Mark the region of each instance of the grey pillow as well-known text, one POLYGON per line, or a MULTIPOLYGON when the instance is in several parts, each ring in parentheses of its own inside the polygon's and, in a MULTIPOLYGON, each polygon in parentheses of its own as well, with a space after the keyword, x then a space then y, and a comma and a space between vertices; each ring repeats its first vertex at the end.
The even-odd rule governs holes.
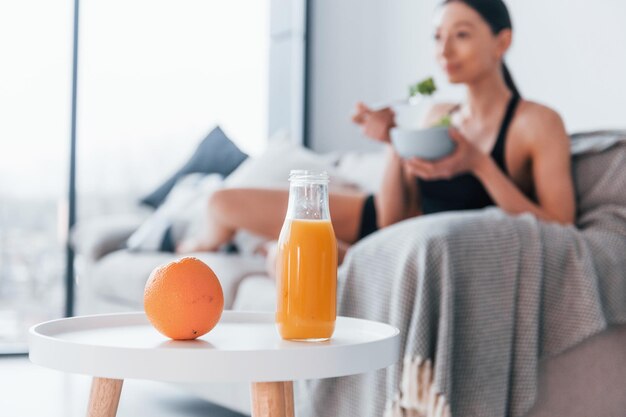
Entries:
MULTIPOLYGON (((611 220, 615 219, 626 218, 626 169, 626 131, 614 131, 610 132, 594 132, 582 134, 572 135, 573 164, 572 165, 578 212, 577 223, 579 227, 584 228, 592 222, 597 222, 599 218, 611 220), (609 211, 612 212, 608 215, 601 214, 609 211)), ((614 226, 614 232, 623 229, 626 234, 626 224, 622 221, 618 221, 614 226)))
POLYGON ((155 190, 141 199, 141 203, 156 208, 161 205, 179 178, 192 173, 202 173, 206 174, 217 173, 225 177, 233 171, 246 159, 248 155, 241 151, 224 133, 219 126, 216 126, 199 145, 191 157, 178 171, 155 190))

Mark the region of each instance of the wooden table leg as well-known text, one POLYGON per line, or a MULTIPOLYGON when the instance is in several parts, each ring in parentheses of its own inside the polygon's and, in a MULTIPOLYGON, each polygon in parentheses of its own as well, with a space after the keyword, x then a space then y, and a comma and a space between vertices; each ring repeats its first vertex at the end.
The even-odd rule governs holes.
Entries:
POLYGON ((102 378, 94 377, 92 383, 88 408, 87 417, 115 417, 116 415, 122 388, 123 380, 102 378))
POLYGON ((256 383, 251 383, 252 407, 252 417, 294 417, 294 407, 293 384, 290 380, 289 382, 278 382, 256 383))

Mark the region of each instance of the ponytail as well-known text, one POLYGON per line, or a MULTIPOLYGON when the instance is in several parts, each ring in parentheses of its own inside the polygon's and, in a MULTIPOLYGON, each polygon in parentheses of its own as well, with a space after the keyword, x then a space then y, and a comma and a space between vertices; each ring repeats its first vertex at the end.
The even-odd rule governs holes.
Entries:
POLYGON ((515 97, 520 97, 520 94, 509 70, 505 62, 503 60, 502 62, 502 70, 505 82, 507 86, 515 97))

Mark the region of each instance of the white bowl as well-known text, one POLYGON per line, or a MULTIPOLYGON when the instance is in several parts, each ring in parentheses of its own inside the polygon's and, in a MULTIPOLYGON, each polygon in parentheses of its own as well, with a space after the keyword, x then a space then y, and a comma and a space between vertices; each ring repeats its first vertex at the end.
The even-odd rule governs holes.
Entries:
POLYGON ((440 159, 452 153, 455 147, 455 143, 450 137, 448 131, 449 127, 435 127, 423 129, 407 129, 395 127, 391 129, 390 134, 392 143, 395 149, 401 157, 406 159, 414 157, 427 160, 435 160, 440 159))

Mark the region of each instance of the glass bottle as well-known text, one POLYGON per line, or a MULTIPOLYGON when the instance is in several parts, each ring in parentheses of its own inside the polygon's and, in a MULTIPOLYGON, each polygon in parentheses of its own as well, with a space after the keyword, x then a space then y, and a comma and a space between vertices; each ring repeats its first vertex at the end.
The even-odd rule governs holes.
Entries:
POLYGON ((329 339, 334 332, 336 316, 337 261, 337 244, 329 213, 328 180, 327 172, 295 170, 290 173, 289 201, 286 217, 279 237, 277 257, 277 300, 276 321, 278 330, 283 340, 320 341, 329 339))

